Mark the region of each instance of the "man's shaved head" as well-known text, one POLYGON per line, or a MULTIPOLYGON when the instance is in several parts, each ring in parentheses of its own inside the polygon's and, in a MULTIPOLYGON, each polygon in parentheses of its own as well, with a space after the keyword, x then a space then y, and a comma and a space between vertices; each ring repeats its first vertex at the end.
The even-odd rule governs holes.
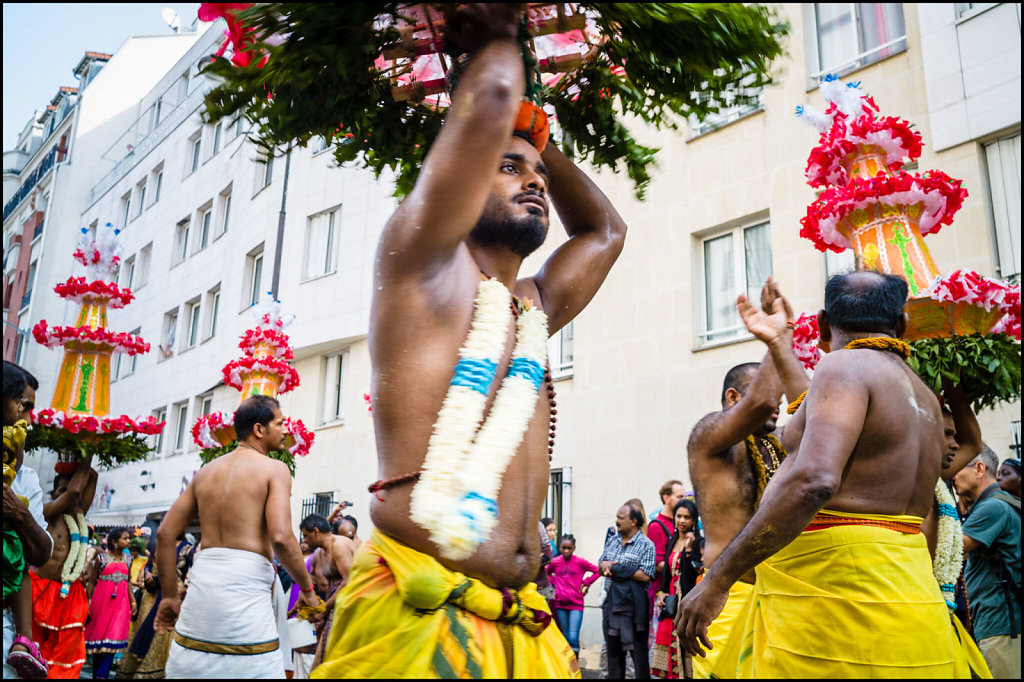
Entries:
POLYGON ((831 277, 826 284, 824 309, 831 327, 848 332, 876 332, 894 334, 899 327, 908 293, 908 284, 902 277, 872 271, 857 271, 831 277))
POLYGON ((745 393, 753 377, 761 363, 751 362, 737 365, 730 369, 727 373, 723 382, 723 386, 721 399, 723 407, 726 407, 726 392, 731 388, 735 390, 741 394, 745 393))

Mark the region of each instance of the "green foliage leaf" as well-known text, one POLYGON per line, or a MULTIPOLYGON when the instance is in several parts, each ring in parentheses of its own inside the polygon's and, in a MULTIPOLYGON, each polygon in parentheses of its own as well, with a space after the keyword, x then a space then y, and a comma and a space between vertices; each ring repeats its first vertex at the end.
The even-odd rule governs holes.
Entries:
POLYGON ((117 434, 74 434, 54 426, 34 424, 29 428, 24 448, 26 453, 38 449, 50 449, 61 454, 75 456, 85 460, 89 455, 94 455, 94 462, 103 469, 111 469, 130 462, 144 460, 152 450, 143 437, 133 434, 129 435, 117 434))
POLYGON ((910 342, 912 353, 906 362, 935 392, 941 392, 943 381, 963 387, 965 396, 975 412, 992 407, 999 402, 1019 400, 1021 393, 1021 343, 1003 333, 960 335, 931 339, 924 339, 910 342))
MULTIPOLYGON (((265 66, 236 67, 224 58, 217 58, 203 71, 224 79, 205 99, 208 122, 241 113, 253 126, 252 141, 265 152, 294 144, 305 146, 314 135, 338 142, 333 151, 338 164, 358 164, 379 176, 388 168, 396 173, 395 196, 405 196, 412 188, 425 156, 440 129, 445 112, 428 103, 395 102, 391 94, 392 72, 372 68, 376 56, 399 40, 397 30, 388 25, 399 18, 399 3, 264 3, 238 14, 258 35, 284 37, 280 44, 257 43, 250 49, 270 56, 265 66)), ((639 199, 644 197, 657 148, 640 145, 620 120, 624 114, 659 128, 676 129, 683 118, 692 116, 701 121, 724 108, 757 102, 759 88, 771 82, 770 66, 783 52, 778 40, 789 29, 769 7, 734 3, 581 3, 609 39, 596 48, 595 57, 551 88, 543 88, 538 98, 553 105, 561 128, 580 156, 596 166, 627 171, 639 199), (625 78, 611 73, 616 66, 625 70, 625 78)))

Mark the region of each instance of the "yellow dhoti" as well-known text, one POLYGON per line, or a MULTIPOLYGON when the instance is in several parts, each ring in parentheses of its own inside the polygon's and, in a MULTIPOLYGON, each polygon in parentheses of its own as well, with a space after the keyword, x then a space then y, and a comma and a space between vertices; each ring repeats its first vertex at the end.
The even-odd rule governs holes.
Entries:
POLYGON ((355 554, 348 584, 337 594, 333 624, 322 664, 311 672, 312 678, 580 678, 580 674, 575 655, 551 618, 547 603, 532 583, 517 591, 493 589, 472 578, 445 568, 435 558, 414 550, 376 530, 355 554))
POLYGON ((809 528, 783 549, 758 566, 755 594, 747 624, 749 642, 740 653, 737 672, 740 677, 865 678, 949 678, 964 674, 964 666, 955 665, 959 643, 934 575, 924 536, 908 530, 919 528, 921 517, 866 515, 821 511, 809 528))
MULTIPOLYGON (((730 651, 739 648, 732 646, 734 637, 741 638, 742 632, 754 593, 754 586, 738 580, 730 589, 727 602, 722 612, 709 626, 707 633, 713 648, 707 651, 705 657, 694 656, 692 662, 694 679, 707 679, 715 677, 734 677, 730 674, 719 675, 718 670, 722 665, 723 652, 730 651)), ((735 654, 725 653, 725 658, 731 658, 735 667, 735 654)))

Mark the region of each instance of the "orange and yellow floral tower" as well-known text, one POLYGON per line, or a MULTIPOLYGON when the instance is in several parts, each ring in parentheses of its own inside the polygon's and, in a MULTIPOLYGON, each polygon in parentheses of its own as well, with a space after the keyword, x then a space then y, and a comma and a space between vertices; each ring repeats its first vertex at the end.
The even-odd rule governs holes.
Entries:
POLYGON ((74 470, 76 459, 90 453, 98 455, 100 462, 107 465, 143 458, 149 449, 141 438, 131 437, 159 433, 165 424, 152 417, 134 419, 126 415, 110 416, 110 371, 112 354, 136 355, 148 352, 151 346, 140 337, 108 329, 108 309, 122 308, 132 302, 134 296, 129 289, 120 287, 112 280, 120 262, 121 247, 117 231, 108 222, 93 241, 85 227, 73 257, 86 268, 86 277, 73 277, 56 285, 54 290, 60 297, 79 304, 80 308, 75 325, 50 327, 45 319, 33 327, 33 336, 37 342, 50 348, 64 346, 63 357, 50 407, 34 412, 32 433, 26 447, 50 447, 59 453, 58 471, 74 470))
MULTIPOLYGON (((252 310, 257 322, 256 326, 245 331, 238 346, 244 352, 241 358, 230 361, 222 370, 223 381, 241 392, 239 403, 251 396, 259 394, 274 397, 292 390, 299 385, 299 374, 286 362, 294 356, 287 336, 282 331, 294 318, 282 319, 280 312, 280 302, 270 300, 268 296, 259 306, 254 306, 252 310)), ((202 449, 201 454, 204 463, 234 448, 237 439, 233 425, 233 416, 219 411, 198 418, 192 429, 193 440, 202 449)), ((284 427, 286 434, 285 449, 269 455, 285 462, 294 474, 294 457, 307 455, 314 439, 314 434, 307 429, 301 420, 286 417, 284 427)))
MULTIPOLYGON (((1020 340, 1020 286, 959 269, 942 278, 923 238, 952 223, 968 194, 960 181, 934 169, 921 174, 904 172, 903 165, 920 157, 923 145, 921 136, 906 120, 881 115, 873 99, 862 92, 858 83, 844 84, 829 74, 819 85, 830 105, 824 113, 809 107, 797 107, 797 115, 820 131, 819 143, 809 154, 806 171, 807 183, 824 191, 807 208, 800 235, 812 241, 818 250, 840 252, 852 249, 857 269, 900 275, 909 283, 908 328, 904 339, 916 343, 910 363, 930 384, 959 379, 964 370, 983 380, 974 365, 981 361, 1001 386, 994 396, 1006 400, 1020 394, 1020 350, 1010 339, 1020 340), (956 359, 974 342, 977 358, 956 359), (923 355, 943 355, 946 349, 949 356, 936 364, 923 355)), ((807 314, 797 321, 796 350, 809 368, 816 362, 816 326, 807 314)))

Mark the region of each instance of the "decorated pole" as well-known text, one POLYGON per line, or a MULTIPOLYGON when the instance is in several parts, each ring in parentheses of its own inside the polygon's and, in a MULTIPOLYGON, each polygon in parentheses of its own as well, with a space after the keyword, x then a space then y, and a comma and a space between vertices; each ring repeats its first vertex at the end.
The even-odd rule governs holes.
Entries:
MULTIPOLYGON (((223 381, 240 392, 239 404, 252 395, 264 395, 275 398, 296 388, 300 381, 298 373, 286 362, 294 357, 288 337, 282 330, 295 318, 282 319, 280 312, 280 301, 274 301, 269 294, 260 305, 251 308, 257 324, 242 335, 239 347, 243 352, 243 356, 227 363, 222 370, 223 381)), ((237 447, 237 437, 233 424, 234 416, 220 411, 198 417, 192 428, 193 441, 201 448, 200 457, 205 464, 237 447)), ((283 450, 267 453, 271 457, 285 462, 294 476, 294 457, 307 455, 314 439, 314 434, 307 429, 301 420, 286 417, 284 423, 286 438, 283 450)))
MULTIPOLYGON (((808 107, 797 107, 797 115, 820 130, 819 144, 810 152, 806 170, 807 184, 824 190, 807 209, 800 235, 812 241, 819 251, 853 251, 856 268, 898 275, 907 280, 910 294, 904 310, 909 315, 905 337, 915 350, 908 362, 934 390, 940 391, 944 382, 969 383, 968 392, 976 408, 1020 396, 1020 286, 959 269, 942 278, 923 238, 951 224, 968 193, 959 181, 938 170, 910 174, 901 169, 906 162, 919 158, 923 145, 921 137, 906 120, 880 115, 878 105, 854 83, 844 84, 829 74, 819 85, 830 105, 824 113, 808 107)), ((815 320, 807 313, 796 321, 795 350, 807 367, 813 367, 818 358, 818 332, 815 320)))
POLYGON ((144 458, 150 449, 141 436, 159 434, 165 425, 154 417, 134 418, 124 415, 110 416, 110 375, 111 357, 115 354, 138 355, 150 351, 150 344, 137 336, 108 329, 108 309, 119 309, 131 303, 135 297, 129 289, 117 286, 113 279, 120 262, 121 245, 118 238, 119 232, 107 222, 94 241, 84 227, 73 258, 86 267, 86 277, 71 277, 53 288, 61 298, 80 304, 75 325, 50 327, 45 319, 33 327, 33 336, 37 342, 49 348, 63 347, 63 357, 50 407, 32 413, 33 426, 26 442, 26 450, 47 446, 59 453, 56 469, 59 473, 69 473, 77 467, 77 461, 93 453, 101 464, 107 467, 144 458))
MULTIPOLYGON (((113 354, 139 355, 149 351, 151 346, 140 337, 108 329, 108 309, 119 309, 131 303, 134 297, 130 289, 119 287, 113 280, 120 263, 121 246, 117 231, 108 222, 93 241, 84 227, 73 258, 86 267, 86 277, 73 277, 56 285, 54 290, 60 297, 81 305, 74 326, 49 326, 45 319, 34 326, 33 335, 37 342, 50 348, 63 346, 63 356, 51 407, 32 412, 32 425, 26 440, 25 449, 49 448, 57 452, 56 473, 71 475, 81 464, 82 460, 94 455, 101 465, 109 467, 145 458, 151 449, 142 436, 160 434, 165 424, 152 417, 134 419, 126 415, 110 416, 110 367, 113 354)), ((69 533, 69 552, 62 568, 60 598, 67 598, 71 585, 83 575, 88 544, 88 524, 83 512, 63 514, 69 533)))

